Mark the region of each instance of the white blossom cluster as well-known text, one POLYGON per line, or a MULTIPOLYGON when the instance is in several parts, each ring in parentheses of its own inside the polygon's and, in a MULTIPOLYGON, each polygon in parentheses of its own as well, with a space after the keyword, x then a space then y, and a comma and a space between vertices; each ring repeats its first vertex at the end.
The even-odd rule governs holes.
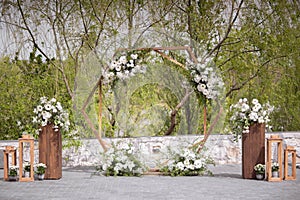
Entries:
POLYGON ((36 174, 44 174, 45 173, 45 169, 47 168, 46 164, 42 163, 39 163, 34 165, 35 170, 34 170, 36 174))
POLYGON ((208 172, 207 165, 208 163, 212 163, 212 162, 209 158, 205 157, 202 155, 193 151, 193 150, 187 148, 183 149, 178 152, 171 152, 171 159, 168 160, 167 165, 161 170, 169 173, 173 176, 182 176, 199 175, 203 175, 208 172))
POLYGON ((198 92, 202 93, 207 99, 216 99, 220 94, 220 89, 221 91, 224 85, 222 78, 216 73, 212 67, 207 65, 212 61, 205 62, 204 64, 199 61, 197 64, 191 63, 193 62, 188 62, 188 67, 191 72, 190 73, 192 80, 194 83, 196 87, 198 92))
POLYGON ((138 55, 136 54, 132 54, 128 57, 124 55, 120 56, 119 59, 113 61, 109 66, 108 70, 105 71, 103 75, 103 83, 105 84, 109 84, 119 79, 120 80, 124 80, 136 75, 138 73, 145 73, 147 68, 138 64, 138 55))
POLYGON ((138 152, 137 151, 133 146, 132 144, 128 144, 124 142, 119 142, 115 144, 113 143, 112 142, 112 147, 108 149, 108 151, 103 154, 103 163, 101 164, 100 171, 104 172, 105 175, 110 176, 139 176, 143 173, 144 169, 143 165, 139 158, 138 152))
POLYGON ((254 166, 254 169, 257 174, 264 174, 265 172, 265 165, 263 164, 258 164, 254 166))
POLYGON ((230 119, 231 125, 232 123, 232 130, 236 135, 240 133, 237 132, 248 133, 249 133, 249 126, 253 123, 265 123, 267 127, 270 120, 269 115, 273 112, 274 108, 273 106, 272 106, 268 103, 261 105, 257 99, 253 99, 249 105, 247 98, 242 98, 240 99, 239 99, 238 103, 231 106, 229 111, 233 112, 233 114, 230 119))
POLYGON ((39 125, 40 126, 45 126, 52 123, 54 126, 55 131, 58 131, 59 127, 60 128, 68 132, 70 124, 69 120, 69 116, 68 112, 64 110, 60 102, 58 102, 54 97, 50 100, 47 99, 47 97, 41 97, 40 100, 40 104, 35 108, 33 112, 37 115, 33 117, 33 121, 32 122, 39 125))

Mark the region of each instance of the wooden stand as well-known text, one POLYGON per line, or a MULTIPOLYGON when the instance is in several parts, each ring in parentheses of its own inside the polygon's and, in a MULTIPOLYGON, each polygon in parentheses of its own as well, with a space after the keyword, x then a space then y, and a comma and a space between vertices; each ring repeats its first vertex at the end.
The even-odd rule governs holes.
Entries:
POLYGON ((9 180, 8 176, 9 170, 9 154, 11 154, 12 158, 12 165, 16 165, 17 161, 16 163, 16 151, 15 147, 11 146, 7 146, 6 146, 4 151, 3 149, 4 159, 4 180, 7 181, 9 180))
POLYGON ((284 151, 284 179, 287 180, 296 180, 296 150, 295 148, 291 146, 287 146, 287 147, 284 151), (290 177, 288 174, 288 156, 290 152, 292 155, 292 174, 290 177))
POLYGON ((244 179, 256 179, 256 174, 254 170, 254 166, 257 164, 265 164, 265 124, 262 124, 256 123, 252 125, 251 124, 249 131, 249 133, 246 133, 242 135, 242 175, 244 179))
POLYGON ((47 167, 45 171, 45 175, 44 178, 47 179, 60 179, 62 176, 62 142, 61 135, 60 131, 55 132, 52 124, 49 124, 49 125, 42 127, 42 130, 39 135, 39 162, 42 163, 46 164, 47 167))
POLYGON ((19 138, 19 181, 21 182, 25 182, 34 181, 34 172, 33 168, 34 164, 34 139, 32 136, 28 135, 23 135, 23 137, 21 138, 19 138), (30 177, 23 177, 23 143, 29 143, 30 145, 30 177))
POLYGON ((277 135, 271 135, 269 139, 267 139, 267 163, 266 167, 267 175, 267 180, 270 181, 282 181, 283 177, 282 176, 282 139, 277 135), (279 172, 279 177, 272 177, 272 145, 273 143, 277 143, 277 160, 279 165, 279 169, 278 174, 279 172))

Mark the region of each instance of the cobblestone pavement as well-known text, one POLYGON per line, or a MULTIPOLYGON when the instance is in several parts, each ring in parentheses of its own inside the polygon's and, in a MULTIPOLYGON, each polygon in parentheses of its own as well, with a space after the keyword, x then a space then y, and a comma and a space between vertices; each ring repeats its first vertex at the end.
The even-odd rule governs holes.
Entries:
MULTIPOLYGON (((212 168, 214 175, 213 177, 180 177, 158 176, 126 177, 106 177, 93 175, 94 170, 90 168, 81 168, 63 169, 63 178, 59 180, 49 180, 29 182, 9 182, 3 181, 3 170, 0 170, 0 200, 46 200, 79 200, 83 199, 114 200, 141 200, 145 199, 154 200, 174 200, 213 199, 261 199, 286 199, 293 200, 300 199, 300 183, 299 178, 295 181, 270 182, 264 181, 242 179, 241 174, 241 165, 219 165, 212 168)), ((300 169, 297 169, 297 174, 300 175, 300 169)))

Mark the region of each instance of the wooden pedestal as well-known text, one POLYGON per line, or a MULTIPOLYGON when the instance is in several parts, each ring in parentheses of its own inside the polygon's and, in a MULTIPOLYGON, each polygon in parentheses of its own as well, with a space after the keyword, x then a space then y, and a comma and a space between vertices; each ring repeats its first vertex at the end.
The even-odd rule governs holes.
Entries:
POLYGON ((254 166, 257 164, 265 164, 265 124, 260 124, 256 123, 250 126, 250 128, 249 133, 246 133, 242 135, 242 177, 245 179, 256 179, 256 174, 254 170, 254 166))
POLYGON ((39 162, 42 163, 46 164, 47 168, 46 167, 44 179, 60 179, 62 176, 62 140, 60 131, 55 132, 52 124, 42 127, 42 130, 39 135, 39 162))
POLYGON ((7 181, 9 180, 8 176, 9 170, 9 154, 11 154, 12 161, 12 165, 16 165, 17 161, 16 163, 16 151, 15 147, 11 146, 7 146, 6 145, 5 150, 3 150, 4 161, 3 165, 4 163, 4 180, 7 181))

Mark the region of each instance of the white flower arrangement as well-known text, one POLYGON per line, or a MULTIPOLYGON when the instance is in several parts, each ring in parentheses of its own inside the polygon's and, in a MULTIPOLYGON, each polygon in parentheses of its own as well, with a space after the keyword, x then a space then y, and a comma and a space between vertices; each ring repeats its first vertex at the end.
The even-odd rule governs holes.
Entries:
POLYGON ((270 120, 269 115, 273 112, 274 108, 273 106, 272 106, 268 103, 264 104, 260 104, 258 100, 254 98, 251 102, 251 105, 249 105, 247 98, 241 98, 238 102, 238 103, 231 106, 229 111, 233 113, 230 119, 230 128, 233 134, 235 135, 236 139, 243 133, 249 133, 249 128, 252 123, 265 123, 266 127, 270 128, 269 124, 270 120))
POLYGON ((44 174, 45 173, 45 169, 47 168, 46 164, 42 163, 39 163, 35 165, 35 173, 39 175, 44 174))
POLYGON ((279 163, 275 162, 273 162, 272 165, 272 172, 279 171, 279 163))
POLYGON ((116 143, 111 143, 112 147, 109 148, 107 152, 103 153, 103 160, 100 166, 97 170, 104 173, 107 176, 140 176, 145 170, 145 168, 140 159, 140 156, 138 152, 131 143, 127 144, 126 142, 120 141, 115 144, 116 143))
POLYGON ((40 126, 45 126, 49 124, 53 123, 55 131, 58 131, 59 128, 65 131, 68 131, 69 129, 70 124, 69 120, 69 116, 68 112, 64 110, 60 102, 59 102, 54 98, 48 100, 47 97, 41 97, 40 100, 40 104, 35 108, 33 112, 37 115, 33 117, 33 121, 31 121, 35 124, 37 124, 40 126))
POLYGON ((257 174, 264 174, 265 172, 265 165, 263 164, 258 164, 254 166, 254 169, 257 174))
POLYGON ((124 80, 136 75, 136 74, 141 73, 145 73, 146 71, 146 67, 139 65, 138 55, 136 54, 130 54, 129 56, 127 55, 123 55, 118 58, 118 59, 111 62, 108 69, 103 74, 103 82, 104 84, 108 84, 112 83, 117 80, 124 80))
POLYGON ((18 167, 14 165, 12 165, 11 167, 10 165, 9 172, 9 176, 17 176, 18 174, 18 167))
POLYGON ((212 66, 212 62, 213 61, 209 60, 202 64, 200 59, 197 59, 200 61, 196 64, 192 63, 193 62, 188 62, 188 69, 190 72, 191 78, 196 88, 197 92, 201 93, 202 94, 208 99, 216 99, 220 94, 220 90, 222 90, 224 83, 222 79, 214 70, 212 66))
POLYGON ((211 171, 209 170, 208 169, 207 165, 210 164, 214 164, 214 162, 212 159, 194 151, 194 150, 186 148, 176 151, 169 149, 169 153, 171 157, 168 160, 166 164, 159 170, 166 174, 170 174, 172 176, 192 176, 203 175, 207 174, 208 175, 212 175, 211 171))
POLYGON ((24 171, 29 172, 30 172, 31 166, 30 162, 26 161, 23 163, 23 167, 24 171))

